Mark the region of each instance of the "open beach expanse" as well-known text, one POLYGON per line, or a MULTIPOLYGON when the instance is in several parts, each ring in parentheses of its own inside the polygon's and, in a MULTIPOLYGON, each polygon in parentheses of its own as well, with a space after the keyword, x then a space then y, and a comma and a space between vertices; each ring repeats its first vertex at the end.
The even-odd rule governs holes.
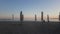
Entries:
POLYGON ((60 22, 45 22, 33 21, 24 21, 23 20, 22 25, 20 21, 0 21, 0 34, 60 34, 60 22))

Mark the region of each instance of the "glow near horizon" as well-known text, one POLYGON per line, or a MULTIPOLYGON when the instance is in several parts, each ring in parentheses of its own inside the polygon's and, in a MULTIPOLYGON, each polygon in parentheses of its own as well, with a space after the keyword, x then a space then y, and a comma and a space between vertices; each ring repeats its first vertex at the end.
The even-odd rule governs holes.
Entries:
POLYGON ((21 10, 23 12, 25 19, 28 18, 29 18, 29 19, 34 17, 35 13, 37 16, 38 17, 40 18, 41 16, 41 11, 45 12, 44 13, 44 15, 45 19, 48 13, 51 19, 54 15, 55 18, 58 18, 59 13, 60 9, 60 1, 59 3, 60 0, 0 0, 0 18, 11 18, 11 15, 14 14, 15 18, 19 18, 20 14, 19 14, 21 10))

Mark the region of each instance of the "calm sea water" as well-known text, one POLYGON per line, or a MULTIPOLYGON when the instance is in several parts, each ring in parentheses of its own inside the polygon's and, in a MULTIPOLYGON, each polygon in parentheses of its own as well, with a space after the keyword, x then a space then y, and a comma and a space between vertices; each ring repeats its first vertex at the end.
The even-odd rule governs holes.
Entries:
MULTIPOLYGON (((24 21, 36 21, 33 19, 24 19, 24 21)), ((60 21, 57 19, 49 19, 49 21, 60 21)), ((1 21, 13 21, 11 20, 0 20, 1 21)), ((18 19, 14 19, 14 21, 21 21, 18 19)), ((41 19, 37 19, 37 21, 41 21, 41 19)), ((47 21, 47 19, 43 19, 46 21, 47 21)))

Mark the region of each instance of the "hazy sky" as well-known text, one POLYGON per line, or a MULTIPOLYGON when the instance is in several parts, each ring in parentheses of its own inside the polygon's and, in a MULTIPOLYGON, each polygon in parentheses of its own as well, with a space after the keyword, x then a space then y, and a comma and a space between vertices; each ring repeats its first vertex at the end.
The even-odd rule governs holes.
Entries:
POLYGON ((56 17, 57 19, 60 9, 60 0, 0 0, 0 18, 11 18, 11 15, 14 14, 15 18, 19 18, 19 15, 21 14, 19 14, 21 10, 23 12, 25 19, 28 18, 34 18, 35 13, 36 14, 38 18, 39 17, 41 16, 41 11, 45 12, 44 13, 44 16, 45 18, 48 13, 50 17, 56 17))

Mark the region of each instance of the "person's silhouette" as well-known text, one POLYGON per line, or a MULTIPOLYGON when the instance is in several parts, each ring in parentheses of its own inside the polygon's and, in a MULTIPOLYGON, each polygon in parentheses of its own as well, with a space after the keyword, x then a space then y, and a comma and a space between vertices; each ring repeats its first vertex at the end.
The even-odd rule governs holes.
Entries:
POLYGON ((37 21, 37 17, 35 13, 35 21, 37 21))
POLYGON ((59 13, 59 22, 60 20, 60 11, 59 13))
POLYGON ((23 19, 23 15, 21 10, 20 15, 20 19, 22 25, 23 19))
POLYGON ((49 22, 49 15, 47 15, 47 22, 49 22))

